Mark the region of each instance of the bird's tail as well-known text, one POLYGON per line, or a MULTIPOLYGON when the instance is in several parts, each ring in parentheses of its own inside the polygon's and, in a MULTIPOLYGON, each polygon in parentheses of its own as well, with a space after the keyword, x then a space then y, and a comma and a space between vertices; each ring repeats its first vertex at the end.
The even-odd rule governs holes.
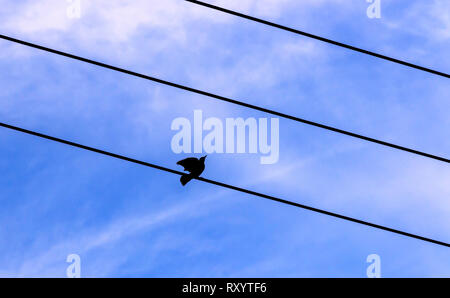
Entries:
POLYGON ((190 180, 192 180, 193 177, 190 175, 183 175, 180 177, 180 181, 183 186, 187 184, 190 180))

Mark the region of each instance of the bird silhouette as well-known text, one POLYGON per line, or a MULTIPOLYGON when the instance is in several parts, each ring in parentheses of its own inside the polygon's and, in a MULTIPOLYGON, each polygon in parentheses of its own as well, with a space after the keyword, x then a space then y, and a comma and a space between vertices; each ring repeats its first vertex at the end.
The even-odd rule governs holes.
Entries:
POLYGON ((177 162, 177 164, 182 166, 184 167, 184 171, 188 171, 190 173, 188 174, 184 174, 180 177, 180 181, 183 186, 187 184, 188 182, 194 178, 195 178, 199 177, 204 170, 205 168, 205 161, 206 155, 198 159, 193 157, 184 159, 177 162))

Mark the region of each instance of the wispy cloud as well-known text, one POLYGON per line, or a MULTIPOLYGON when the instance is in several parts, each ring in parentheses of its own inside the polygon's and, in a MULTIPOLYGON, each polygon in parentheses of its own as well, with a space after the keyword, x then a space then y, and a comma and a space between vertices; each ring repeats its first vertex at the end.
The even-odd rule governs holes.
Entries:
MULTIPOLYGON (((426 274, 445 271, 446 259, 440 263, 438 251, 385 236, 326 218, 313 216, 263 200, 234 201, 242 195, 226 191, 212 194, 198 191, 199 183, 183 189, 176 178, 171 180, 118 166, 111 161, 95 157, 87 158, 79 151, 50 145, 4 132, 3 142, 11 147, 2 163, 8 168, 1 200, 8 203, 3 221, 12 232, 1 234, 15 244, 1 243, 5 255, 0 264, 2 276, 64 276, 67 253, 79 253, 87 276, 117 276, 131 272, 202 275, 212 271, 216 276, 239 275, 260 275, 320 276, 335 273, 354 276, 358 270, 347 262, 373 248, 381 250, 387 258, 406 263, 424 254, 430 260, 416 265, 426 274), (72 206, 78 206, 73 216, 78 229, 74 232, 62 214, 72 206), (159 257, 179 260, 179 249, 187 247, 192 254, 175 265, 159 257), (37 235, 24 219, 27 214, 43 229, 37 235), (153 201, 144 199, 152 193, 152 187, 161 191, 161 198, 153 201), (25 160, 34 161, 33 171, 24 169, 25 160), (20 201, 11 200, 17 195, 10 189, 21 189, 20 201), (103 203, 99 198, 110 197, 110 204, 103 203), (294 267, 303 261, 306 268, 294 267), (125 203, 120 192, 127 192, 125 203), (17 223, 6 220, 17 216, 17 223), (337 262, 332 269, 326 262, 337 262)), ((426 151, 448 154, 447 83, 400 67, 267 27, 181 1, 82 1, 82 18, 72 20, 65 15, 68 3, 63 0, 0 2, 7 14, 1 16, 0 27, 2 33, 107 62, 241 100, 426 151)), ((448 228, 449 173, 446 167, 431 161, 283 120, 280 124, 280 162, 274 165, 260 166, 251 155, 212 155, 205 173, 208 177, 322 208, 445 239, 448 228), (433 218, 425 221, 416 218, 433 218)), ((93 67, 0 41, 0 62, 3 68, 0 113, 3 120, 123 154, 174 167, 179 157, 170 151, 171 121, 177 117, 191 117, 193 108, 203 108, 205 117, 263 117, 267 115, 93 67)), ((210 2, 327 36, 384 51, 397 57, 415 56, 426 61, 447 59, 439 53, 447 53, 448 6, 444 0, 412 4, 406 10, 391 3, 379 23, 369 22, 365 15, 366 3, 355 5, 349 1, 247 1, 212 1, 210 2), (407 33, 410 23, 421 29, 413 34, 407 33), (429 44, 421 44, 421 35, 429 37, 429 44), (392 20, 390 12, 402 16, 392 20), (400 46, 395 45, 396 40, 406 41, 400 46)), ((411 271, 404 267, 389 267, 391 275, 404 275, 411 271)))

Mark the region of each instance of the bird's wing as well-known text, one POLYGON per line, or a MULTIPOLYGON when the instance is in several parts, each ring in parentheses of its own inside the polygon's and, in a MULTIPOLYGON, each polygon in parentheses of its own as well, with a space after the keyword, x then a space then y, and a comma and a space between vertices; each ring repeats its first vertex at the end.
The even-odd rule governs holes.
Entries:
POLYGON ((190 157, 192 158, 188 158, 178 161, 177 164, 183 166, 185 171, 192 171, 192 170, 195 166, 198 161, 198 159, 196 158, 190 157))

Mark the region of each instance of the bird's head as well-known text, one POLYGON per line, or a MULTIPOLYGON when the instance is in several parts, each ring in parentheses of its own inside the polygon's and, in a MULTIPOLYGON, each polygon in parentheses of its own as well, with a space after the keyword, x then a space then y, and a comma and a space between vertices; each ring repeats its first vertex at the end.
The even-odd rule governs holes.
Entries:
POLYGON ((206 155, 202 157, 201 156, 200 161, 204 163, 207 156, 208 155, 206 155))

